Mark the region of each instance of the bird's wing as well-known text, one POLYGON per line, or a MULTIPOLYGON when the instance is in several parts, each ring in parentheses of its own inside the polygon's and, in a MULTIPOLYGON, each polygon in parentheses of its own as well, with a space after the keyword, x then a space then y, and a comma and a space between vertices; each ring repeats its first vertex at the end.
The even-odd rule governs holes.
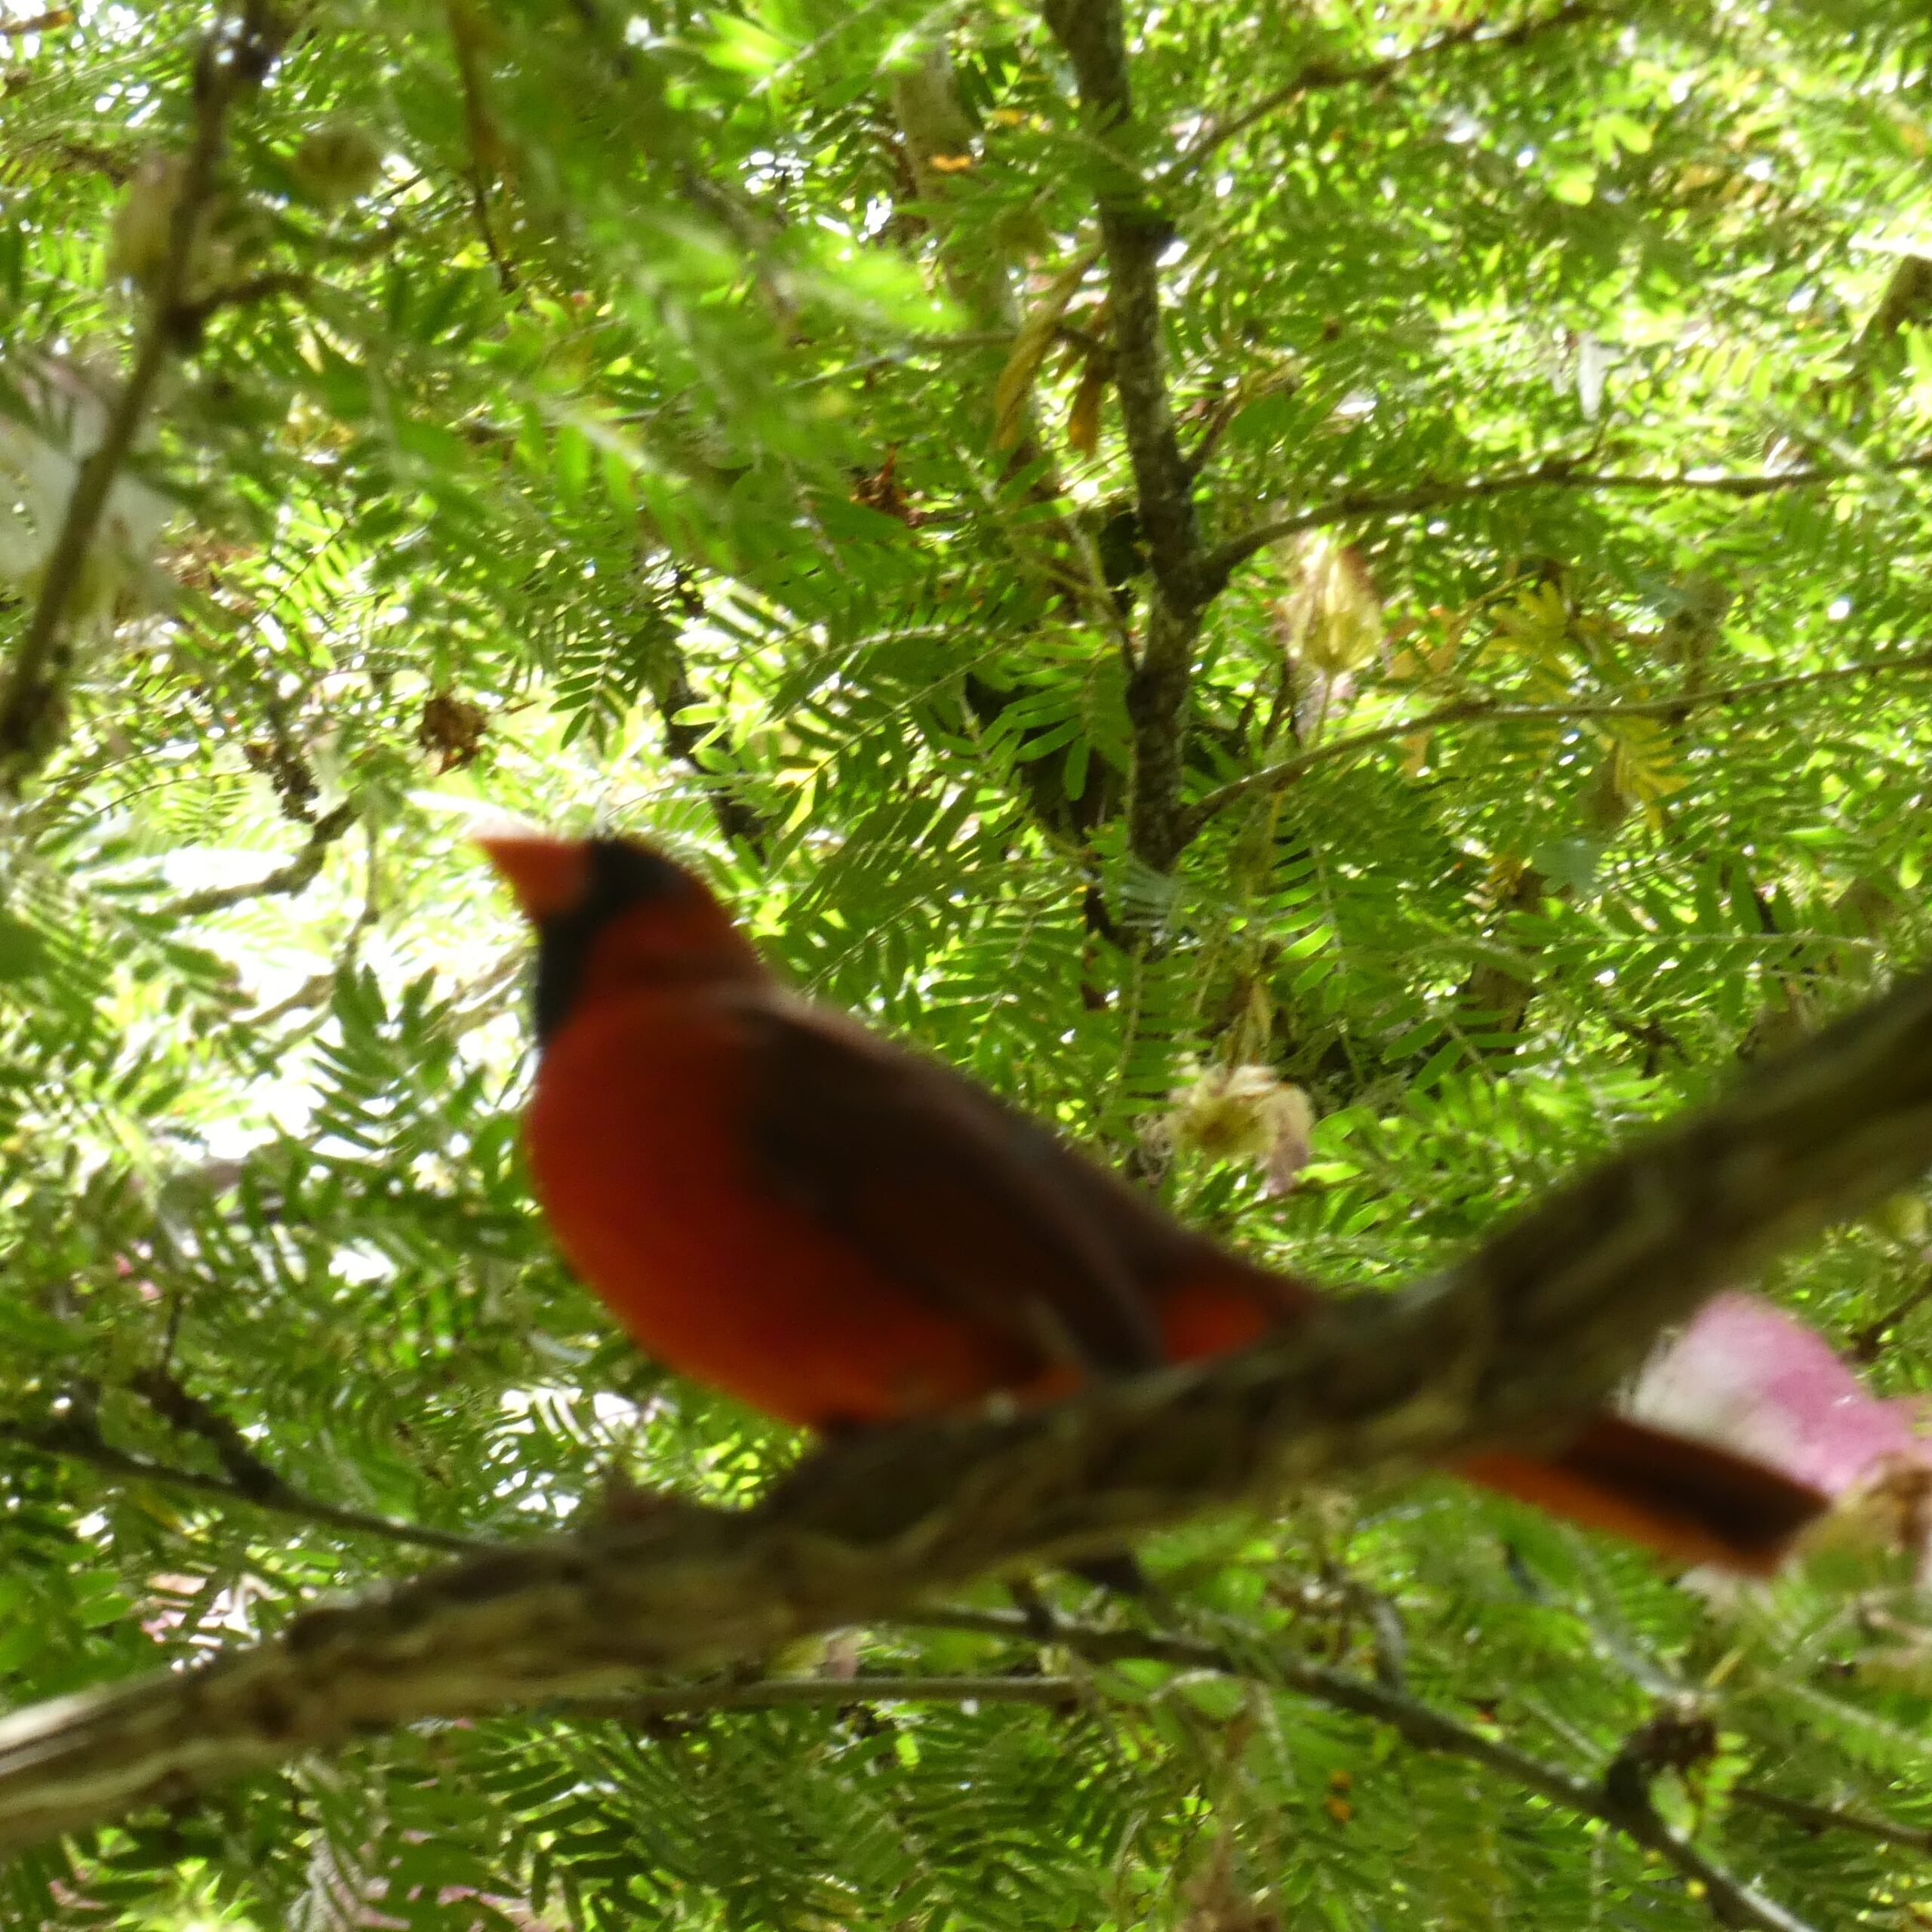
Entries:
POLYGON ((1160 1334, 1142 1269, 1170 1226, 1158 1207, 1124 1188, 1086 1185, 1094 1171, 1042 1128, 1004 1107, 964 1076, 896 1048, 839 1017, 790 1001, 759 1001, 749 1013, 756 1072, 751 1092, 752 1133, 769 1181, 903 1287, 1021 1346, 1046 1367, 1057 1361, 1098 1371, 1128 1372, 1161 1360, 1160 1334))

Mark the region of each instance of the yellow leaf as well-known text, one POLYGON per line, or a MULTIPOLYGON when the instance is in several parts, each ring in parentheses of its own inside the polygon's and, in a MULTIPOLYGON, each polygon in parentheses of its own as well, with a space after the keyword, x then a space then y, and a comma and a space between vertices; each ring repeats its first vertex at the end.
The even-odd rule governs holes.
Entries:
POLYGON ((1491 863, 1486 881, 1486 894, 1493 903, 1500 904, 1515 891, 1529 870, 1527 860, 1506 853, 1497 855, 1491 863))
POLYGON ((1598 726, 1598 734, 1614 755, 1616 763, 1615 780, 1619 789, 1637 803, 1648 808, 1682 787, 1686 781, 1676 768, 1675 748, 1670 731, 1660 721, 1649 717, 1603 720, 1598 726))
POLYGON ((995 386, 994 401, 995 447, 1009 448, 1020 439, 1027 398, 1067 307, 1084 278, 1100 256, 1097 247, 1083 251, 1058 275, 1022 323, 995 386))
POLYGON ((1321 533, 1303 540, 1294 551, 1300 583, 1281 611, 1285 647, 1294 656, 1330 677, 1360 667, 1380 648, 1385 633, 1383 614, 1374 579, 1359 552, 1321 533))
POLYGON ((1418 777, 1427 766, 1432 737, 1431 733, 1419 733, 1407 737, 1401 740, 1402 755, 1400 768, 1405 776, 1418 777))
POLYGON ((1555 668, 1562 666, 1570 627, 1570 614, 1558 587, 1545 583, 1524 591, 1514 601, 1495 612, 1493 645, 1533 665, 1555 668))
POLYGON ((1106 358, 1098 354, 1088 355, 1082 378, 1069 408, 1065 431, 1068 445, 1079 454, 1091 457, 1096 453, 1100 437, 1101 414, 1109 381, 1106 358))
POLYGON ((936 172, 943 174, 955 174, 970 171, 975 165, 974 157, 969 154, 934 154, 928 157, 927 165, 936 172))
POLYGON ((145 288, 158 276, 170 248, 173 213, 183 174, 180 158, 154 152, 143 157, 115 213, 107 251, 107 269, 110 280, 128 279, 145 288))

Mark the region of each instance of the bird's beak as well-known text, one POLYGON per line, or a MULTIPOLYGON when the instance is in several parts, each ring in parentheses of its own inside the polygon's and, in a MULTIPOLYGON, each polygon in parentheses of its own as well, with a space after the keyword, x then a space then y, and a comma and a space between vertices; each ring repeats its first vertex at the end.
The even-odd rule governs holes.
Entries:
POLYGON ((588 852, 583 842, 526 834, 478 835, 476 841, 510 887, 522 912, 534 924, 574 911, 583 903, 590 884, 588 852))

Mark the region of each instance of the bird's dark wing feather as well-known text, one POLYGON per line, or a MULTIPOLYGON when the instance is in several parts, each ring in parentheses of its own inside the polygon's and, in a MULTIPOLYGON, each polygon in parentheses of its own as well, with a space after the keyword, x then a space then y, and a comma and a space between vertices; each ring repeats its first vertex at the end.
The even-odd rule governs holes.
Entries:
POLYGON ((798 1003, 761 1001, 749 1012, 756 1073, 751 1096, 754 1138, 771 1182, 903 1286, 1011 1340, 1046 1366, 1059 1361, 1094 1371, 1127 1372, 1161 1360, 1159 1334, 1141 1272, 1147 1251, 1171 1226, 1156 1206, 1121 1186, 1118 1194, 1053 1136, 943 1066, 903 1051, 839 1017, 798 1003))

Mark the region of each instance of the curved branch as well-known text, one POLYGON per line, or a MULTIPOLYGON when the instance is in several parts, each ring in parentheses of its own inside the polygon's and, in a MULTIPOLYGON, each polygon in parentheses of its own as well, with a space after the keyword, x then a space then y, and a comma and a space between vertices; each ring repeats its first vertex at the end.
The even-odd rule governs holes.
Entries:
POLYGON ((226 888, 212 888, 183 896, 161 909, 163 916, 176 921, 204 916, 265 897, 294 895, 304 891, 320 874, 330 848, 346 833, 355 819, 355 806, 344 803, 314 823, 309 839, 291 860, 257 881, 226 888))
POLYGON ((1826 485, 1865 475, 1900 475, 1932 469, 1932 450, 1892 461, 1867 464, 1814 465, 1790 470, 1746 473, 1703 472, 1693 469, 1663 473, 1598 472, 1581 469, 1567 459, 1553 459, 1529 469, 1470 478, 1424 483, 1401 491, 1350 491, 1302 512, 1259 526, 1225 543, 1211 554, 1204 568, 1216 583, 1258 552, 1287 537, 1341 522, 1413 515, 1526 490, 1553 488, 1651 494, 1698 491, 1746 500, 1786 490, 1826 485))
POLYGON ((1932 650, 1801 673, 1788 674, 1652 700, 1615 700, 1542 706, 1509 705, 1479 696, 1452 700, 1431 711, 1330 742, 1222 786, 1198 801, 1185 816, 1183 844, 1192 841, 1213 818, 1247 796, 1286 789, 1318 765, 1361 755, 1380 746, 1462 723, 1489 725, 1675 716, 1697 709, 1722 706, 1789 690, 1883 674, 1932 671, 1932 650))
MULTIPOLYGON (((1649 1804, 1620 1801, 1601 1778, 1588 1778, 1534 1756, 1381 1682, 1318 1663, 1276 1645, 1249 1657, 1214 1642, 1055 1621, 1054 1641, 1075 1654, 1097 1663, 1142 1659, 1249 1679, 1386 1726, 1418 1749, 1463 1758, 1575 1815, 1608 1825, 1643 1849, 1656 1853, 1693 1884, 1700 1886, 1721 1922, 1765 1932, 1809 1932, 1806 1923, 1737 1876, 1669 1826, 1649 1804)), ((1013 1612, 946 1611, 897 1620, 921 1627, 964 1629, 1018 1638, 1028 1634, 1025 1617, 1013 1612)))

